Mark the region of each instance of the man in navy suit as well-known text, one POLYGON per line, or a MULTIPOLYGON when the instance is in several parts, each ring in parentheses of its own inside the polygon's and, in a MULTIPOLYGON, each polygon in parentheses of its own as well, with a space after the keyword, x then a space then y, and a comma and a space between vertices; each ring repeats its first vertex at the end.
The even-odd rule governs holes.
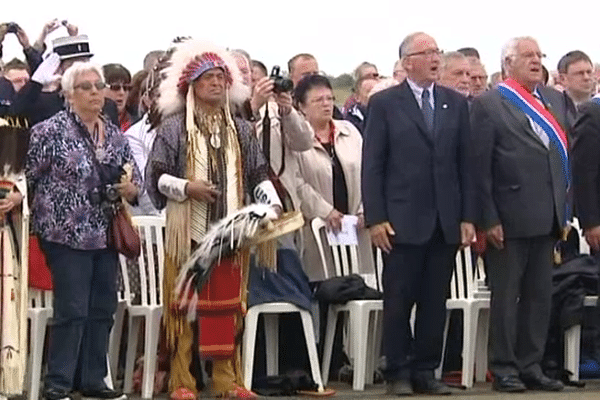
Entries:
POLYGON ((405 81, 373 96, 370 101, 363 148, 362 187, 365 217, 370 230, 373 243, 384 251, 384 311, 383 340, 387 366, 385 372, 389 394, 406 395, 414 393, 450 394, 449 388, 435 379, 433 371, 440 364, 446 308, 445 304, 457 248, 470 244, 474 237, 474 208, 467 149, 470 135, 468 104, 466 98, 453 90, 435 84, 439 74, 441 53, 434 38, 420 31, 406 37, 400 47, 401 62, 408 75, 405 81), (417 303, 414 339, 409 326, 410 310, 417 303))

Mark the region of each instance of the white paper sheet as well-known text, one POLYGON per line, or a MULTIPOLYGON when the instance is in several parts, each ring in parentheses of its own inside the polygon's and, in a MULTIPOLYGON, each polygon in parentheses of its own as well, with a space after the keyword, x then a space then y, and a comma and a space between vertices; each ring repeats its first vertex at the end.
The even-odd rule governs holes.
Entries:
POLYGON ((342 219, 342 225, 341 229, 337 234, 328 229, 327 232, 327 236, 330 244, 335 245, 358 245, 357 231, 356 226, 358 221, 358 217, 353 215, 344 215, 342 219))

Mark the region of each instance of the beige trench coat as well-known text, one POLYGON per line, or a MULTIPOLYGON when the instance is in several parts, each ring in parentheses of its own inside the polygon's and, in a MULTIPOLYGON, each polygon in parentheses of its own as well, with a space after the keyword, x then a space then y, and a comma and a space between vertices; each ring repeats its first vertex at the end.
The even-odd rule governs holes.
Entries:
POLYGON ((284 169, 280 179, 283 185, 289 193, 295 208, 300 209, 300 201, 297 194, 295 178, 298 172, 298 168, 294 152, 303 152, 313 148, 314 133, 312 128, 308 122, 294 108, 287 116, 280 117, 277 103, 270 101, 259 110, 260 117, 256 123, 256 128, 257 138, 262 148, 263 138, 263 121, 265 114, 266 106, 269 110, 270 126, 271 139, 270 137, 270 163, 275 175, 279 173, 282 166, 282 162, 285 163, 284 169), (285 152, 282 157, 283 148, 285 147, 285 152))
MULTIPOLYGON (((314 237, 310 228, 310 222, 317 217, 325 219, 333 209, 333 179, 332 162, 328 153, 315 137, 312 149, 301 153, 297 153, 297 159, 299 171, 297 192, 301 202, 301 210, 306 221, 304 228, 304 238, 303 265, 310 281, 318 281, 326 279, 314 237)), ((363 208, 361 194, 361 171, 362 137, 356 128, 348 121, 333 120, 335 127, 334 142, 334 147, 345 177, 348 194, 349 211, 353 215, 363 214, 363 208)), ((358 232, 360 245, 359 252, 359 274, 375 273, 370 239, 367 230, 362 229, 358 232)), ((329 259, 326 266, 329 278, 334 276, 335 270, 331 259, 329 259)))

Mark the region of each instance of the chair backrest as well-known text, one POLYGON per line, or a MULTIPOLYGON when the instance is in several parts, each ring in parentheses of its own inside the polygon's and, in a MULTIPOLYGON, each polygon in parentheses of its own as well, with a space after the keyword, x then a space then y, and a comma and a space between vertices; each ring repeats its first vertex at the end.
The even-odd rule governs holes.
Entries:
MULTIPOLYGON (((360 273, 359 264, 360 261, 358 244, 348 245, 343 245, 330 242, 329 237, 325 234, 326 226, 325 221, 320 218, 316 218, 311 221, 311 229, 317 245, 325 278, 330 278, 329 268, 327 268, 328 261, 327 252, 330 254, 334 265, 335 276, 344 276, 352 274, 360 274, 368 285, 382 291, 380 283, 380 275, 377 270, 380 263, 374 263, 372 259, 373 255, 371 251, 370 255, 371 259, 369 260, 375 269, 372 274, 366 274, 360 273), (323 237, 329 246, 325 247, 323 237)), ((359 236, 359 242, 362 237, 359 236)))
POLYGON ((474 267, 472 262, 471 247, 467 247, 456 252, 455 265, 451 281, 450 292, 450 299, 462 299, 473 298, 477 287, 476 284, 476 280, 474 276, 474 267))
POLYGON ((50 290, 44 290, 29 288, 28 293, 29 300, 28 302, 28 306, 30 309, 34 309, 53 308, 53 292, 50 290))
MULTIPOLYGON (((162 287, 164 268, 164 238, 165 218, 160 216, 135 216, 131 218, 133 224, 138 230, 141 241, 141 253, 137 260, 138 267, 136 271, 139 275, 140 287, 141 291, 140 296, 140 306, 151 306, 161 305, 163 301, 162 296, 162 287)), ((124 298, 130 306, 133 298, 128 272, 127 259, 122 255, 120 255, 120 264, 124 287, 124 298)))
POLYGON ((572 228, 577 230, 579 236, 579 240, 580 254, 584 254, 589 255, 590 253, 590 249, 589 245, 586 240, 581 227, 577 218, 573 218, 572 224, 572 228))

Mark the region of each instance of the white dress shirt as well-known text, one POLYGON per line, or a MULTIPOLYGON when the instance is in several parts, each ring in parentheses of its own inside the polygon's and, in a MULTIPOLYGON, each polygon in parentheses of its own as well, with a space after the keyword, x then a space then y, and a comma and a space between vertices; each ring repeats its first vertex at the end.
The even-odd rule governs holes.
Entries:
POLYGON ((414 95, 420 108, 422 108, 422 95, 425 90, 429 91, 429 101, 433 110, 435 110, 434 103, 434 96, 433 92, 434 84, 433 82, 429 87, 425 88, 418 85, 407 76, 406 80, 414 95))

